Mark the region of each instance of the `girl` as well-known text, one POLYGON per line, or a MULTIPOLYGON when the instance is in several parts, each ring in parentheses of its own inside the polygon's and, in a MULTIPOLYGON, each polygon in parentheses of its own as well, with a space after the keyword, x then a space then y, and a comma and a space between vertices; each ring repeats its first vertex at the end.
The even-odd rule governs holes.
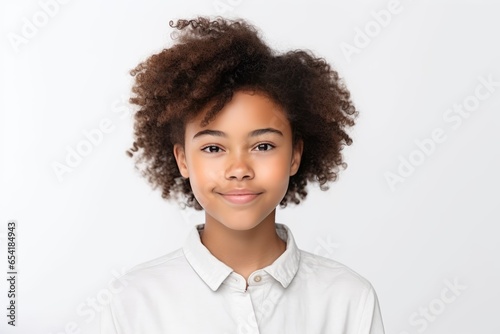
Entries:
POLYGON ((369 281, 341 263, 299 249, 288 226, 275 221, 276 206, 286 207, 290 202, 298 204, 307 197, 307 182, 318 182, 322 190, 328 189, 326 183, 336 180, 341 167, 346 168, 340 150, 353 142, 345 130, 353 125, 358 113, 350 100, 350 94, 335 71, 322 59, 300 49, 280 54, 266 46, 255 28, 243 20, 232 21, 199 17, 193 20, 180 20, 169 24, 179 30, 177 43, 144 61, 130 73, 136 78, 131 102, 140 107, 135 116, 135 140, 128 155, 137 156, 136 164, 154 188, 161 187, 163 199, 174 198, 197 210, 205 210, 205 223, 194 226, 182 248, 136 267, 122 277, 128 286, 115 295, 102 314, 101 333, 137 334, 176 333, 302 333, 384 334, 384 330, 376 293, 369 281))

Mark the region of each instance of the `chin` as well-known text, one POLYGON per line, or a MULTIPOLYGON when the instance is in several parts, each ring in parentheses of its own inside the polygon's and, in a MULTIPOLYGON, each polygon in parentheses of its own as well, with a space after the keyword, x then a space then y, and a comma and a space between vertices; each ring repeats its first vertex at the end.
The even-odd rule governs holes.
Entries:
POLYGON ((245 231, 250 230, 258 226, 265 220, 266 216, 262 217, 253 217, 247 212, 241 212, 241 214, 231 215, 230 216, 218 215, 213 216, 208 213, 213 219, 215 221, 229 229, 237 231, 245 231))
POLYGON ((241 219, 237 218, 231 219, 221 217, 221 219, 220 220, 216 219, 219 223, 232 230, 237 230, 241 231, 250 230, 258 226, 262 221, 263 220, 249 220, 247 216, 246 219, 241 219))

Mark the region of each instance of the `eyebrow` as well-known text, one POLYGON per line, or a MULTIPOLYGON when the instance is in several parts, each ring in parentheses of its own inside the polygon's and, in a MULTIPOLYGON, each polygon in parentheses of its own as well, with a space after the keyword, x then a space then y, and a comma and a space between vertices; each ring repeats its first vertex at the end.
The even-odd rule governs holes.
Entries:
MULTIPOLYGON (((268 133, 274 133, 283 136, 282 132, 276 129, 272 128, 264 128, 262 129, 258 129, 254 130, 248 134, 248 137, 254 137, 262 135, 268 133)), ((204 135, 208 135, 227 138, 227 134, 223 132, 218 130, 213 130, 207 129, 205 130, 200 131, 193 136, 193 139, 204 135)))

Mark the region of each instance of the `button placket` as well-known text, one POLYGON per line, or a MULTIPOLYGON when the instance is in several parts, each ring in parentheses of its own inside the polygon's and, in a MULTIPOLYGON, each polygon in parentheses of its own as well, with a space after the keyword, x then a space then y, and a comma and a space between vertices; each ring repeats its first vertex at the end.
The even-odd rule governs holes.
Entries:
POLYGON ((238 334, 259 334, 260 332, 251 296, 249 292, 246 292, 238 290, 235 290, 231 293, 234 306, 232 309, 234 313, 236 321, 238 334))

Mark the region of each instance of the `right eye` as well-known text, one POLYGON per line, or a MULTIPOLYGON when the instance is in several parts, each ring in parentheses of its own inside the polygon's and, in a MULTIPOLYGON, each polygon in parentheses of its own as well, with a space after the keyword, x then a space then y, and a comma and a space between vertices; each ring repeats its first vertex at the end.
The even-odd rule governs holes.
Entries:
POLYGON ((202 149, 202 151, 209 153, 219 153, 221 149, 220 148, 220 147, 213 145, 209 145, 211 146, 207 146, 202 149))

